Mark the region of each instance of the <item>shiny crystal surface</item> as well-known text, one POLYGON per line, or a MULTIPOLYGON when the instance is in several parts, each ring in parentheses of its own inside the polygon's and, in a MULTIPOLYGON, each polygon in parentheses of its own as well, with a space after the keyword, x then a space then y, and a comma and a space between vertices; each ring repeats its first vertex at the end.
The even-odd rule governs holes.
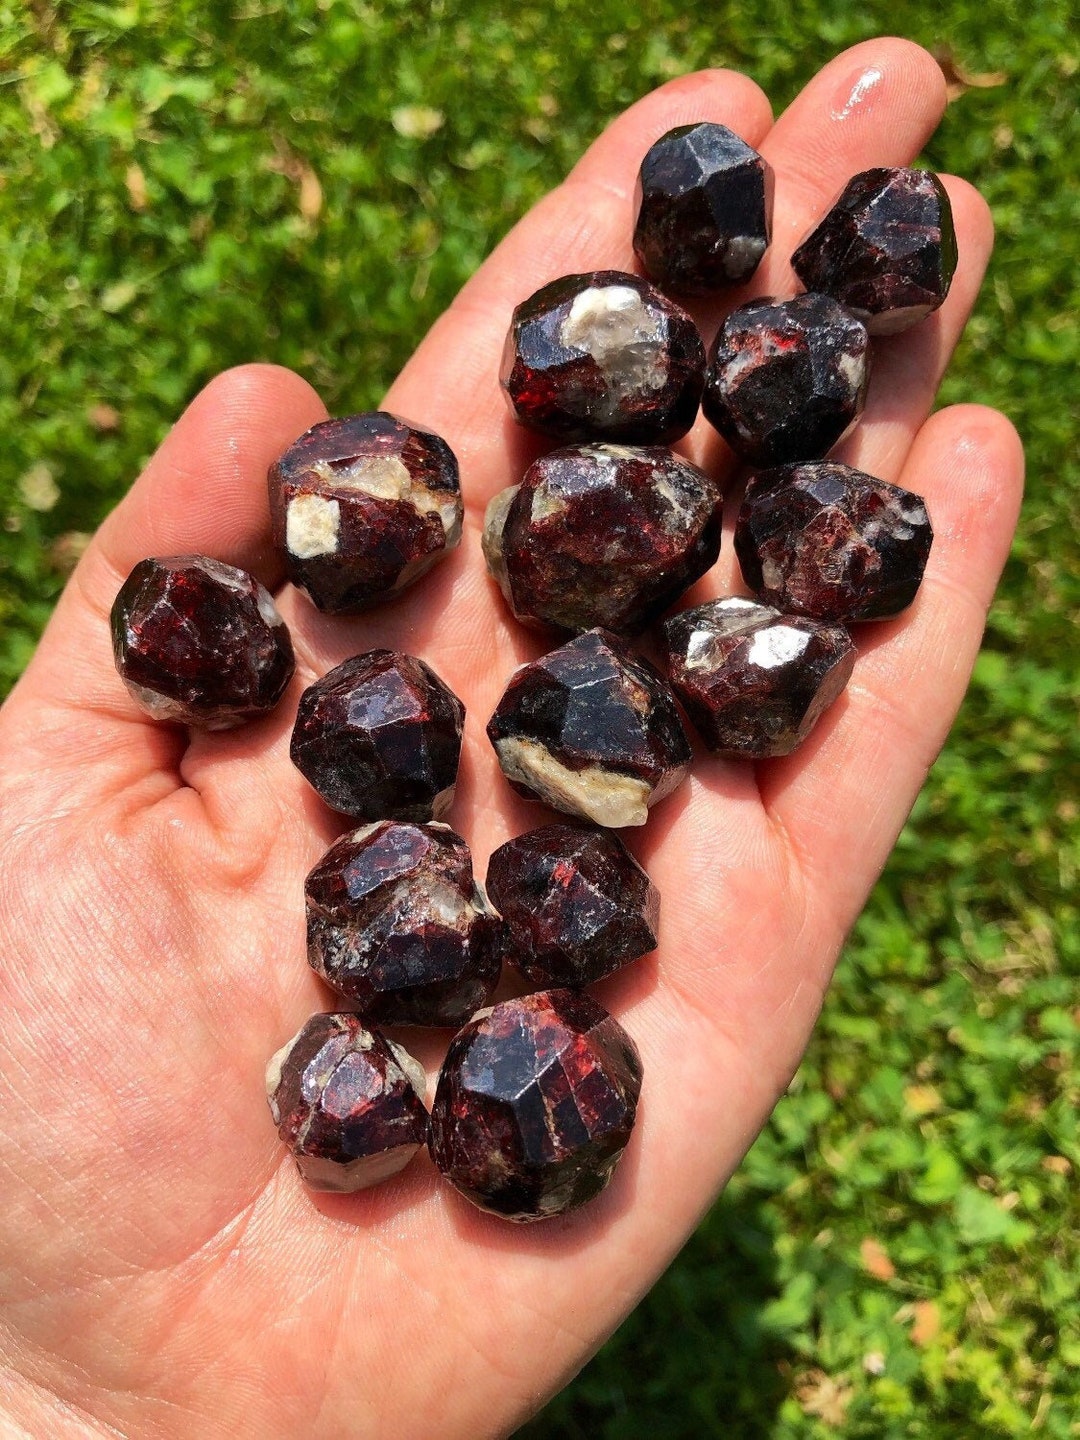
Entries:
POLYGON ((443 438, 381 410, 316 423, 289 448, 269 470, 268 485, 274 542, 284 556, 289 579, 305 590, 317 607, 328 612, 355 612, 397 593, 421 577, 460 540, 463 514, 457 460, 443 438))
POLYGON ((294 656, 289 634, 267 590, 249 573, 206 556, 187 555, 145 559, 135 566, 118 593, 110 615, 115 665, 134 701, 154 719, 214 730, 230 728, 268 713, 278 703, 294 671, 294 656))
POLYGON ((723 125, 703 121, 670 130, 650 147, 640 167, 633 248, 646 274, 660 286, 678 293, 705 294, 749 279, 771 241, 773 172, 761 155, 723 125))
POLYGON ((668 443, 688 432, 696 416, 704 378, 705 348, 691 317, 645 280, 624 271, 600 271, 562 277, 541 288, 515 309, 505 345, 500 378, 514 416, 520 423, 566 441, 600 439, 642 443, 668 443))
POLYGON ((736 308, 723 323, 712 346, 702 411, 739 457, 757 468, 822 457, 852 429, 863 410, 869 378, 870 348, 866 327, 828 295, 805 294, 783 302, 766 297, 736 308))
POLYGON ((334 843, 306 878, 305 886, 308 956, 311 966, 368 1020, 381 1024, 459 1026, 491 997, 502 964, 501 925, 474 881, 471 856, 466 842, 446 825, 383 821, 365 826, 334 843))
POLYGON ((266 1072, 266 1089, 272 1117, 305 1182, 314 1190, 352 1192, 375 1185, 404 1169, 426 1139, 428 1118, 423 1099, 425 1084, 424 1070, 403 1048, 365 1026, 359 1015, 351 1013, 314 1014, 291 1040, 269 1060, 266 1072))
POLYGON ((736 524, 735 547, 747 586, 762 600, 783 611, 843 622, 885 618, 901 612, 914 600, 932 544, 932 529, 923 499, 913 493, 840 463, 820 461, 766 470, 750 479, 736 524))
POLYGON ((937 176, 927 171, 903 168, 873 168, 853 176, 827 214, 794 252, 791 266, 808 290, 829 293, 866 324, 871 335, 893 334, 911 326, 939 307, 947 295, 957 263, 957 246, 949 197, 937 176))
POLYGON ((615 828, 646 823, 648 808, 674 791, 689 773, 691 750, 670 691, 655 669, 613 634, 597 629, 577 637, 514 673, 486 729, 505 775, 518 793, 598 824, 615 828))
POLYGON ((489 568, 518 620, 577 631, 597 627, 633 632, 641 630, 667 608, 716 561, 721 539, 722 496, 718 486, 696 467, 663 448, 594 444, 565 447, 536 460, 520 484, 497 494, 488 507, 483 544, 489 568))
POLYGON ((726 597, 672 616, 662 629, 671 684, 707 747, 714 753, 733 757, 762 758, 787 755, 799 746, 846 685, 854 665, 855 647, 842 625, 824 623, 802 616, 785 615, 769 606, 740 597, 726 597))
POLYGON ((464 705, 425 662, 402 652, 376 650, 348 659, 310 686, 301 697, 289 752, 294 764, 332 809, 361 820, 395 819, 424 822, 442 817, 452 803, 460 754, 464 705))
POLYGON ((566 989, 553 989, 507 1001, 475 1017, 453 1040, 439 1077, 431 1118, 431 1154, 440 1171, 459 1191, 480 1208, 514 1221, 533 1221, 568 1212, 586 1204, 606 1187, 631 1136, 643 1074, 638 1050, 624 1029, 590 996, 566 989))
POLYGON ((490 858, 486 880, 489 897, 507 924, 507 958, 534 985, 579 987, 598 980, 656 948, 661 896, 616 834, 575 824, 555 823, 523 834, 499 847, 490 858))

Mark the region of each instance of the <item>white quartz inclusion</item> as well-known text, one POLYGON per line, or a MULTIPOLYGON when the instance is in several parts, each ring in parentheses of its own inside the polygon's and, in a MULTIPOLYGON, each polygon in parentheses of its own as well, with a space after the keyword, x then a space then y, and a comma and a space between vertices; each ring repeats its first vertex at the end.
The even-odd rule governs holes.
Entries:
POLYGON ((588 287, 577 295, 560 327, 559 339, 566 348, 582 351, 590 355, 611 383, 616 382, 622 390, 657 390, 665 384, 668 372, 660 348, 665 336, 663 319, 651 311, 634 288, 622 285, 588 287))
POLYGON ((419 514, 434 513, 438 515, 449 548, 456 544, 461 535, 461 496, 454 492, 431 490, 414 477, 405 463, 396 455, 362 455, 354 458, 344 465, 332 465, 326 462, 315 462, 311 471, 326 485, 340 491, 354 491, 379 499, 408 502, 419 514))
POLYGON ((775 625, 759 631, 753 638, 747 657, 748 663, 764 669, 775 668, 797 659, 806 649, 812 637, 810 632, 785 625, 775 625))
POLYGON ((838 367, 842 376, 854 391, 860 389, 865 379, 866 363, 865 354, 861 356, 846 352, 842 352, 838 358, 838 367))
POLYGON ((574 770, 562 764, 539 742, 523 737, 507 737, 495 743, 501 767, 508 778, 526 785, 553 807, 611 828, 646 824, 650 800, 662 798, 647 782, 636 777, 595 767, 574 770))
POLYGON ((337 553, 339 539, 340 509, 337 500, 328 500, 317 494, 303 493, 292 498, 288 503, 286 515, 286 548, 296 558, 302 560, 314 558, 320 555, 337 553))

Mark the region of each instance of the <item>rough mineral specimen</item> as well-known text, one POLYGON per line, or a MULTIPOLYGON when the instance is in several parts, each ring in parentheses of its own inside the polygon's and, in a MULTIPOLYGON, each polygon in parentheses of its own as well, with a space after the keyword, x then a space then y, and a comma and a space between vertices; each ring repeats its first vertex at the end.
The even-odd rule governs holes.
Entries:
POLYGON ((110 615, 115 666, 136 703, 154 719, 214 730, 230 728, 267 713, 278 703, 294 672, 294 656, 289 634, 267 590, 248 573, 203 555, 143 559, 131 572, 117 596, 110 615))
POLYGON ((299 1031, 267 1064, 266 1089, 271 1112, 280 1136, 292 1152, 302 1177, 312 1189, 350 1193, 374 1185, 403 1170, 427 1138, 428 1117, 423 1101, 425 1078, 422 1067, 399 1045, 367 1028, 356 1013, 314 1014, 299 1031))
POLYGON ((361 820, 395 819, 422 822, 441 817, 452 803, 460 754, 464 706, 428 665, 411 655, 387 650, 376 650, 348 659, 310 686, 301 697, 289 752, 294 763, 331 808, 361 820))
POLYGON ((507 957, 534 985, 578 987, 597 981, 657 947, 660 896, 654 885, 620 840, 612 832, 559 822, 523 834, 499 847, 491 857, 487 874, 487 892, 507 925, 507 957))
POLYGON ((594 444, 566 447, 535 460, 521 483, 497 494, 488 506, 483 543, 488 564, 517 620, 579 630, 600 626, 619 631, 640 631, 668 607, 716 561, 720 546, 723 500, 719 487, 696 467, 665 449, 594 444))
POLYGON ((274 541, 284 555, 289 579, 304 589, 318 608, 332 613, 359 611, 411 585, 461 540, 462 508, 457 462, 449 446, 439 436, 382 411, 323 421, 303 434, 270 469, 268 483, 274 541))
POLYGON ((844 627, 784 613, 742 597, 727 597, 678 614, 664 623, 663 632, 671 683, 707 747, 716 754, 758 759, 789 754, 805 739, 826 708, 837 698, 851 676, 856 650, 844 627))
POLYGON ((305 885, 309 963, 333 988, 352 1002, 368 1022, 458 1027, 489 999, 498 978, 502 955, 502 927, 474 881, 471 857, 465 841, 447 826, 381 821, 364 827, 337 841, 308 875, 305 885))
POLYGON ((865 322, 871 335, 893 334, 909 327, 943 304, 957 264, 957 249, 950 200, 939 179, 930 172, 905 168, 874 168, 853 176, 827 214, 792 255, 792 267, 808 290, 829 293, 865 322))
POLYGON ((590 996, 566 989, 553 989, 507 1001, 475 1016, 453 1039, 439 1077, 431 1119, 430 1151, 441 1173, 478 1207, 514 1221, 533 1221, 579 1208, 605 1188, 629 1139, 635 1119, 642 1072, 638 1050, 623 1028, 590 996))
POLYGON ((518 793, 547 803, 557 809, 611 827, 645 824, 648 808, 674 791, 689 773, 691 750, 671 694, 657 672, 618 638, 602 630, 589 631, 514 673, 486 729, 505 775, 518 793))
POLYGON ((763 297, 733 310, 721 327, 712 346, 703 407, 706 416, 738 455, 756 468, 820 458, 852 429, 863 409, 869 377, 870 346, 865 326, 828 295, 806 294, 784 301, 763 297))
POLYGON ((618 270, 566 276, 546 285, 515 309, 505 345, 500 378, 514 415, 523 424, 563 440, 605 439, 643 443, 668 443, 687 433, 696 417, 705 370, 705 348, 692 319, 645 280, 618 270))
POLYGON ((672 129, 651 145, 640 167, 633 246, 643 269, 657 284, 681 293, 702 294, 749 279, 771 241, 773 172, 762 156, 725 126, 705 121, 672 129))
POLYGON ((840 463, 822 461, 768 469, 749 481, 735 529, 735 547, 746 582, 759 598, 783 611, 843 622, 884 618, 899 613, 912 602, 919 586, 932 543, 932 529, 923 499, 915 494, 840 463))

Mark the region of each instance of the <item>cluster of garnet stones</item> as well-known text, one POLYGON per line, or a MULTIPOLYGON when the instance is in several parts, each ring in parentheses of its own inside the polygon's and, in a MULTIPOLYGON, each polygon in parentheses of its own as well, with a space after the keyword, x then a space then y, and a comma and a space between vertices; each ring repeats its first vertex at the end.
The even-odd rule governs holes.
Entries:
MULTIPOLYGON (((512 676, 486 730, 510 786, 570 817, 513 838, 491 855, 484 894, 465 841, 441 821, 453 802, 465 707, 421 658, 382 649, 351 656, 300 695, 290 756, 328 806, 360 824, 328 849, 305 881, 308 962, 348 1009, 313 1016, 270 1061, 265 1081, 274 1121, 310 1187, 351 1192, 395 1175, 425 1144, 442 1175, 480 1208, 516 1221, 551 1217, 582 1205, 605 1188, 632 1133, 643 1072, 626 1030, 584 989, 657 947, 660 895, 614 830, 638 825, 688 777, 693 756, 678 701, 710 752, 757 761, 791 753, 846 686, 856 655, 846 624, 896 615, 915 598, 932 539, 922 499, 825 456, 856 425, 867 397, 871 335, 900 332, 943 303, 957 259, 947 196, 934 175, 897 168, 857 174, 791 259, 807 293, 756 299, 731 311, 707 352, 693 320, 670 295, 705 296, 750 278, 770 243, 773 178, 766 160, 723 126, 701 122, 661 136, 641 163, 633 246, 647 277, 607 270, 552 280, 514 310, 500 376, 515 419, 561 443, 490 502, 482 544, 490 571, 518 622, 571 637, 512 676), (668 616, 657 637, 666 677, 628 642, 659 620, 718 559, 724 496, 717 481, 666 448, 693 426, 699 409, 752 473, 737 518, 734 545, 751 597, 731 595, 668 616), (378 1026, 438 1026, 455 1029, 428 1112, 424 1069, 378 1026), (505 963, 527 993, 491 1005, 505 963)), ((269 470, 272 529, 289 578, 327 613, 360 612, 409 586, 459 542, 463 514, 456 458, 439 435, 383 411, 323 422, 301 436, 269 470)), ((204 556, 143 560, 121 589, 111 615, 116 664, 134 700, 155 719, 221 729, 266 715, 283 695, 295 668, 288 634, 269 594, 252 576, 204 556)))

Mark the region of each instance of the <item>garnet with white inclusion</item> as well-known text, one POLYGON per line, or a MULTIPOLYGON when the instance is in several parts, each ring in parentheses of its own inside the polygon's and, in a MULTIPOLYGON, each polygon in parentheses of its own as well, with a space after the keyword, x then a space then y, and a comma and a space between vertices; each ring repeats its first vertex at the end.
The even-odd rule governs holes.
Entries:
POLYGON ((557 809, 612 828, 645 824, 649 807, 671 794, 689 775, 692 752, 670 691, 656 670, 615 636, 600 629, 589 631, 514 673, 486 729, 505 775, 519 794, 545 802, 557 809))
POLYGON ((923 499, 911 492, 838 462, 818 461, 766 470, 750 479, 736 524, 734 544, 747 585, 762 600, 784 612, 843 622, 886 618, 900 612, 914 601, 932 545, 932 528, 923 499))
POLYGON ((739 307, 728 316, 718 332, 711 351, 703 407, 704 414, 740 458, 757 468, 819 458, 848 434, 863 411, 869 378, 870 346, 866 327, 829 296, 806 294, 783 302, 764 297, 739 307))
POLYGON ((726 597, 677 614, 664 623, 663 635, 671 684, 709 750, 725 756, 759 758, 787 755, 804 741, 826 708, 838 697, 851 675, 856 650, 844 627, 789 614, 741 597, 726 597))
POLYGON ((308 1186, 315 1190, 353 1192, 379 1183, 404 1169, 427 1138, 428 1116, 424 1104, 425 1077, 422 1067, 400 1046, 365 1026, 359 1015, 350 1013, 314 1014, 293 1038, 272 1057, 266 1069, 266 1090, 273 1120, 308 1186))
POLYGON ((607 1186, 632 1133, 641 1085, 642 1065, 635 1043, 613 1017, 586 993, 556 988, 507 1001, 475 1016, 453 1039, 440 1073, 431 1118, 430 1149, 437 1168, 462 1194, 480 1208, 514 1221, 533 1221, 568 1212, 586 1204, 607 1186))
POLYGON ((327 420, 309 429, 270 467, 268 483, 274 541, 284 556, 288 575, 322 611, 334 613, 360 611, 410 586, 460 541, 463 511, 457 462, 448 444, 440 436, 381 411, 327 420))
POLYGON ((523 834, 499 847, 490 858, 486 879, 488 894, 507 925, 507 959, 535 985, 579 987, 601 979, 656 948, 659 918, 660 893, 618 837, 609 831, 558 822, 523 834))
POLYGON ((720 548, 723 500, 719 487, 697 467, 662 448, 585 444, 557 450, 533 462, 521 483, 498 493, 489 504, 482 543, 488 566, 518 621, 581 631, 598 626, 617 631, 639 632, 673 603, 716 561, 720 548))
POLYGON ((543 287, 515 309, 504 349, 500 379, 517 421, 564 441, 600 439, 642 443, 669 443, 688 432, 696 416, 704 378, 705 348, 695 325, 685 312, 639 276, 619 271, 599 271, 563 277, 543 287))
POLYGON ((850 178, 834 205, 792 255, 792 268, 808 290, 829 293, 864 322, 871 335, 886 335, 905 330, 939 307, 947 296, 957 263, 957 245, 949 196, 937 176, 924 170, 880 167, 862 172, 850 178))
POLYGON ((278 704, 295 670, 291 639, 268 591, 249 573, 206 556, 186 555, 142 560, 132 571, 119 592, 110 612, 114 661, 131 697, 151 718, 212 730, 228 729, 266 714, 278 704))
POLYGON ((382 1024, 459 1026, 490 998, 500 972, 502 926, 474 881, 471 856, 466 842, 446 825, 382 821, 364 827, 335 842, 309 874, 305 883, 309 963, 334 989, 351 1001, 366 1019, 382 1024))

